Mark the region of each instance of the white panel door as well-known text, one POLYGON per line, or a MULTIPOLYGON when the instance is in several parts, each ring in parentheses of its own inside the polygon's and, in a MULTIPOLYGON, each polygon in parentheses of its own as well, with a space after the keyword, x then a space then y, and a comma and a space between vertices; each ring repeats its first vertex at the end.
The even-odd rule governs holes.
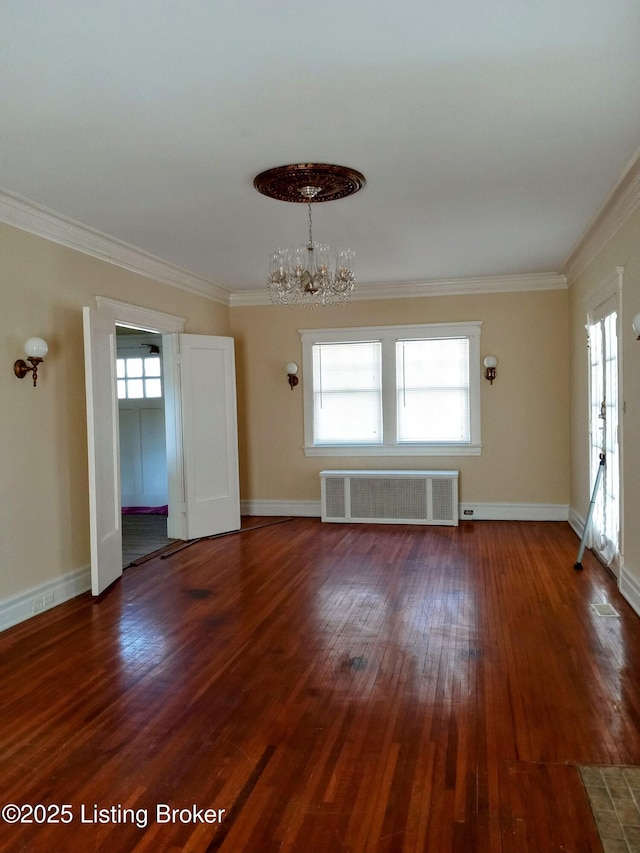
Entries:
POLYGON ((83 310, 85 354, 85 372, 88 437, 91 559, 92 594, 97 596, 122 574, 122 539, 120 497, 119 466, 116 462, 119 456, 118 415, 116 384, 116 337, 113 317, 86 306, 83 310))
POLYGON ((185 488, 185 538, 192 539, 240 529, 240 514, 234 346, 233 338, 182 334, 178 336, 182 413, 183 472, 185 488))
POLYGON ((121 499, 122 507, 162 507, 168 504, 167 453, 165 434, 165 403, 163 391, 163 368, 160 347, 161 336, 148 333, 124 334, 122 329, 117 329, 118 353, 117 369, 118 385, 121 499))
POLYGON ((160 507, 168 504, 167 483, 167 457, 165 437, 164 399, 119 399, 120 452, 121 499, 123 507, 160 507))

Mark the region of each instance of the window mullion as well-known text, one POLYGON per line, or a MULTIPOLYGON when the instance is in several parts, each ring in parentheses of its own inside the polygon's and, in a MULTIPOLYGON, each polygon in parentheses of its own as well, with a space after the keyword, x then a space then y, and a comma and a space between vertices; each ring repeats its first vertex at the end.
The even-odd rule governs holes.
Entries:
POLYGON ((388 445, 395 445, 397 441, 397 401, 396 378, 396 352, 395 339, 388 336, 381 338, 382 348, 382 395, 383 417, 383 444, 388 445))

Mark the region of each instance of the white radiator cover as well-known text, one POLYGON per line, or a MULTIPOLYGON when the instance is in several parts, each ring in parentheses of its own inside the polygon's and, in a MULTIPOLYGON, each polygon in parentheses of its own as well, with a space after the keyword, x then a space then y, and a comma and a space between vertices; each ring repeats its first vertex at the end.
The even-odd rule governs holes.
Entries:
POLYGON ((320 472, 322 521, 331 522, 447 525, 458 526, 458 470, 409 470, 405 471, 355 470, 325 470, 320 472))

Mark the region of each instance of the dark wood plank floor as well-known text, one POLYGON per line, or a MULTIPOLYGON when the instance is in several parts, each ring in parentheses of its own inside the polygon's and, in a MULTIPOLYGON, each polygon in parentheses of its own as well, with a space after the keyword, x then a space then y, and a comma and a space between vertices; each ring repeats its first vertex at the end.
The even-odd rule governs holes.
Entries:
POLYGON ((195 853, 463 853, 534 853, 602 851, 576 764, 640 764, 640 620, 616 591, 615 582, 588 552, 583 573, 572 570, 579 542, 565 523, 474 522, 454 528, 322 524, 314 519, 296 519, 207 541, 133 568, 98 602, 85 595, 0 635, 0 803, 45 807, 20 813, 35 822, 10 824, 11 809, 0 822, 0 850, 12 853, 128 853, 188 851, 195 853), (596 616, 589 605, 609 601, 620 613, 618 620, 596 616), (194 808, 223 810, 221 823, 203 823, 194 808))

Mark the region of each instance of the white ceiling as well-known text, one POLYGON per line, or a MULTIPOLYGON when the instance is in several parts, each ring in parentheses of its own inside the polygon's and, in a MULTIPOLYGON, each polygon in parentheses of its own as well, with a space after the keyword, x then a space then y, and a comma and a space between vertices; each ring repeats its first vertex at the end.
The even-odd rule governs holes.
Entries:
POLYGON ((19 195, 236 292, 264 288, 270 250, 306 240, 306 207, 268 199, 253 190, 253 177, 269 167, 298 162, 335 162, 364 172, 368 182, 362 191, 347 199, 314 206, 314 237, 357 250, 357 279, 367 285, 558 271, 640 146, 640 1, 634 0, 374 0, 108 0, 3 0, 0 9, 0 187, 19 195))

